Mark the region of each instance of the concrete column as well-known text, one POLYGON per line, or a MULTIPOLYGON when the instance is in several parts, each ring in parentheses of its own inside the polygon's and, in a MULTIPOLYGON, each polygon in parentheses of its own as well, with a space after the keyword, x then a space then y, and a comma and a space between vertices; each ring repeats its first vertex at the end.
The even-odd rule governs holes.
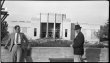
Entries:
POLYGON ((60 38, 63 38, 63 26, 64 14, 62 14, 62 20, 60 26, 60 38))
POLYGON ((47 19, 47 25, 46 34, 46 38, 48 38, 48 28, 49 18, 49 14, 48 12, 47 19))
POLYGON ((56 34, 56 15, 55 13, 55 17, 54 26, 54 32, 53 37, 55 40, 56 34))
POLYGON ((41 38, 41 31, 42 33, 41 28, 41 12, 40 14, 40 33, 39 38, 41 38))

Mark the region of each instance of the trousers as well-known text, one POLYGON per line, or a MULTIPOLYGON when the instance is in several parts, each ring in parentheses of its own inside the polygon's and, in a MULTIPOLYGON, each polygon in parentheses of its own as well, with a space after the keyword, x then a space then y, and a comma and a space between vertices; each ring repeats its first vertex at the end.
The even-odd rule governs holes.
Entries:
POLYGON ((20 62, 21 61, 22 51, 21 45, 13 45, 12 52, 12 62, 20 62))
POLYGON ((74 62, 81 62, 82 60, 82 55, 74 55, 74 62))

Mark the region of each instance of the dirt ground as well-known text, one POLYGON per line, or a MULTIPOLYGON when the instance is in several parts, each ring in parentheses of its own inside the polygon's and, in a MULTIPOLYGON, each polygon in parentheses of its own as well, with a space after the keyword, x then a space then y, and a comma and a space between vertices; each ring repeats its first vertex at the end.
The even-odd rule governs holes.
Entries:
MULTIPOLYGON (((66 50, 65 48, 61 50, 60 51, 60 52, 64 52, 64 50, 67 52, 63 53, 58 53, 59 48, 58 50, 58 48, 51 49, 53 48, 45 47, 47 48, 43 47, 45 48, 38 48, 40 49, 33 48, 32 55, 33 62, 50 62, 49 59, 49 57, 55 57, 59 58, 63 57, 62 58, 66 57, 70 58, 68 57, 72 58, 73 55, 70 53, 72 51, 68 50, 68 47, 66 50), (64 55, 65 55, 67 56, 62 56, 64 55), (70 55, 67 55, 68 54, 70 55)), ((107 48, 98 49, 100 48, 95 49, 91 48, 88 48, 85 50, 86 54, 85 55, 87 59, 87 62, 108 62, 109 57, 107 56, 109 56, 108 53, 109 53, 107 48)), ((1 58, 2 62, 11 62, 11 56, 10 52, 2 47, 1 48, 1 58)))

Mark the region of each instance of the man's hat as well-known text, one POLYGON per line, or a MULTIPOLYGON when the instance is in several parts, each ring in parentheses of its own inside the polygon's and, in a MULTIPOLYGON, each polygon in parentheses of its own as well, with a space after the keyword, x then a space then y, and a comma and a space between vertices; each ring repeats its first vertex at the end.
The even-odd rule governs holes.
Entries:
POLYGON ((75 25, 75 30, 81 29, 80 25, 75 25))

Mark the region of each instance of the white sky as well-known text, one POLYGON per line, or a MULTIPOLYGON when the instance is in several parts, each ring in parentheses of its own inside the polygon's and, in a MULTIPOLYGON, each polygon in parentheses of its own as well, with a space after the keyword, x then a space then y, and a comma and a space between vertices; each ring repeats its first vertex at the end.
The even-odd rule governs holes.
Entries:
POLYGON ((6 20, 9 21, 14 21, 25 20, 29 21, 32 17, 36 17, 39 13, 57 13, 66 14, 66 17, 71 19, 73 23, 74 22, 76 23, 78 21, 80 23, 97 24, 104 24, 106 23, 109 16, 109 2, 107 1, 5 1, 4 6, 2 7, 6 7, 10 15, 8 16, 6 20))

